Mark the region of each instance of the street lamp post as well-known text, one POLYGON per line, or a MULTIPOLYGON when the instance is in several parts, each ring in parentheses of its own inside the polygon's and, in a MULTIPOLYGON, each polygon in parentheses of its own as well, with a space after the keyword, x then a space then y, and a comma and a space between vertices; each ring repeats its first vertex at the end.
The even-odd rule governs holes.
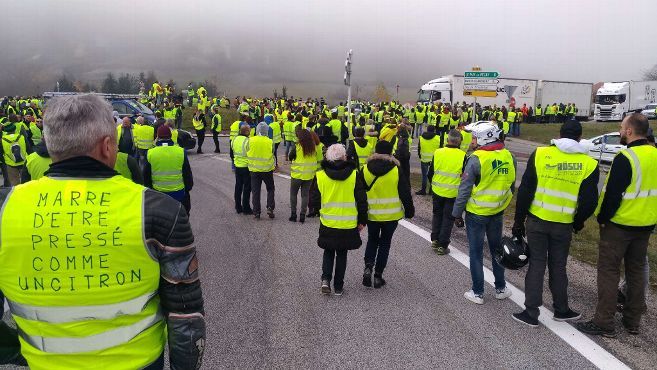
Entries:
POLYGON ((347 54, 347 58, 345 64, 344 83, 348 88, 347 111, 348 113, 347 118, 347 122, 351 124, 351 81, 350 83, 351 73, 352 56, 353 52, 351 48, 347 54))

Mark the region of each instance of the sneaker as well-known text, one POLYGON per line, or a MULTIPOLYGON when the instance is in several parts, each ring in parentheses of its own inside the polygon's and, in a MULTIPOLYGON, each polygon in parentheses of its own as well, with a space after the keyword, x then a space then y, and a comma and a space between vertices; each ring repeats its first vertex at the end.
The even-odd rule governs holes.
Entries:
POLYGON ((269 218, 272 219, 275 217, 274 212, 274 210, 270 208, 267 208, 267 213, 269 218))
POLYGON ((297 221, 297 217, 296 214, 292 214, 289 219, 290 222, 295 222, 297 221))
POLYGON ((321 294, 322 294, 326 295, 331 294, 330 282, 327 280, 322 280, 321 285, 321 294))
POLYGON ((445 255, 450 253, 450 251, 448 247, 440 246, 436 249, 436 253, 439 255, 445 255))
POLYGON ((482 305, 484 304, 484 302, 483 295, 477 294, 476 294, 471 290, 465 293, 464 292, 464 297, 470 301, 477 304, 482 305))
POLYGON ((555 312, 553 318, 553 320, 562 322, 566 321, 570 321, 579 320, 582 316, 581 314, 571 309, 570 308, 567 312, 563 313, 559 313, 555 312))
POLYGON ((369 267, 365 267, 363 274, 363 279, 362 284, 366 287, 372 287, 372 269, 369 267))
POLYGON ((512 314, 512 318, 516 321, 531 327, 538 327, 538 319, 534 318, 533 318, 528 314, 526 310, 523 311, 519 313, 516 313, 512 314))
POLYGON ((305 214, 300 214, 299 217, 299 222, 303 224, 305 221, 305 216, 306 218, 305 214))
POLYGON ((431 244, 431 248, 435 250, 436 249, 439 247, 438 242, 439 241, 434 240, 436 241, 432 241, 431 244))
POLYGON ((585 322, 579 322, 575 325, 578 330, 584 333, 591 335, 601 335, 608 338, 614 338, 618 335, 615 329, 605 329, 597 325, 591 321, 587 321, 585 322))
POLYGON ((336 296, 342 296, 344 292, 345 291, 341 288, 334 288, 334 293, 332 293, 336 296))
POLYGON ((629 334, 633 335, 637 335, 640 333, 639 328, 639 326, 630 325, 630 324, 626 322, 623 318, 622 323, 625 329, 629 334))
POLYGON ((373 281, 373 287, 376 289, 378 289, 385 285, 386 285, 386 281, 383 279, 381 275, 376 275, 375 273, 373 281))
POLYGON ((244 211, 241 209, 237 209, 236 207, 236 213, 238 214, 240 214, 244 211))
POLYGON ((506 288, 500 289, 496 289, 495 298, 499 300, 502 300, 507 298, 511 296, 512 294, 512 292, 505 287, 506 288))
POLYGON ((414 193, 417 195, 426 195, 426 192, 424 190, 421 190, 414 193))
POLYGON ((254 219, 260 219, 260 213, 255 213, 254 215, 254 219))

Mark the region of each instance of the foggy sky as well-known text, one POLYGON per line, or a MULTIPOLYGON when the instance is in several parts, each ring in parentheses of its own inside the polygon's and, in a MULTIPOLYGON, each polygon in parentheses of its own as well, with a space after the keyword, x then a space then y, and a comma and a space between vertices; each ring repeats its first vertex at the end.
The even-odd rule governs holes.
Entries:
POLYGON ((35 85, 47 91, 62 72, 72 73, 78 79, 100 79, 107 72, 133 72, 154 70, 162 80, 174 79, 181 85, 192 79, 214 78, 236 90, 254 91, 253 86, 302 83, 341 84, 346 50, 354 49, 353 83, 372 84, 381 81, 394 88, 395 83, 415 91, 425 81, 447 74, 459 74, 477 64, 485 70, 498 70, 503 77, 512 77, 590 82, 641 79, 643 72, 657 63, 657 0, 608 1, 604 0, 472 0, 468 1, 314 0, 204 0, 192 1, 146 0, 3 0, 3 19, 0 26, 4 49, 0 55, 0 95, 27 77, 35 85))

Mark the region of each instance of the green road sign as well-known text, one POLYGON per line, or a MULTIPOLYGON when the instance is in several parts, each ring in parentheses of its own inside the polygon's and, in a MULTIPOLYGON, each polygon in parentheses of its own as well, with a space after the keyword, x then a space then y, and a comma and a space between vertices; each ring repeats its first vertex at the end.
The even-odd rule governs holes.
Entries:
POLYGON ((491 72, 471 71, 467 71, 465 72, 464 73, 464 77, 467 78, 498 78, 499 76, 499 72, 491 72))

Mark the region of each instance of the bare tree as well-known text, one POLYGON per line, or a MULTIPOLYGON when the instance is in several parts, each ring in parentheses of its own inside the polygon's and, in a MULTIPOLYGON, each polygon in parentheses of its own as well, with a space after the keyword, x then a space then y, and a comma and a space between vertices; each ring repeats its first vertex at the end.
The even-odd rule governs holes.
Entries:
POLYGON ((643 76, 645 80, 657 80, 657 64, 650 69, 646 71, 645 71, 643 76))

